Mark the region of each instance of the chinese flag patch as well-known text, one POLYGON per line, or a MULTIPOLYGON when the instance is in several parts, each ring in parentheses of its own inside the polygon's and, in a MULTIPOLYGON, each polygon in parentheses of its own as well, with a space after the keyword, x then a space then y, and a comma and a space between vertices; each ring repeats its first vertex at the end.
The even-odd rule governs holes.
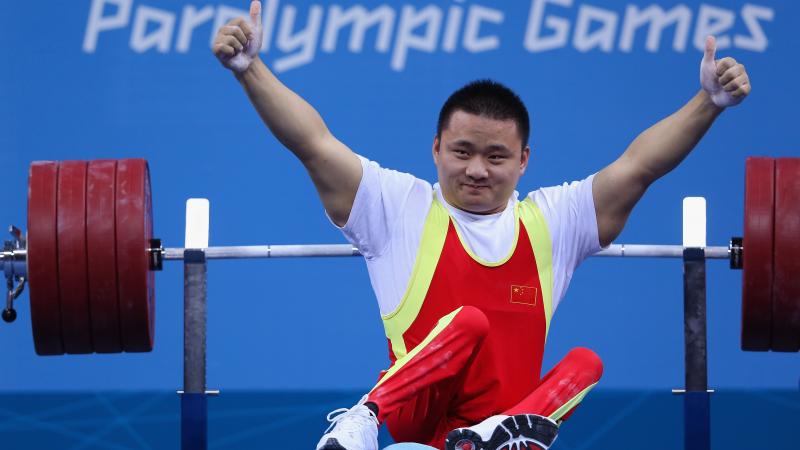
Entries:
POLYGON ((536 287, 523 286, 515 285, 511 285, 511 303, 524 304, 534 306, 536 305, 536 301, 538 290, 536 287))

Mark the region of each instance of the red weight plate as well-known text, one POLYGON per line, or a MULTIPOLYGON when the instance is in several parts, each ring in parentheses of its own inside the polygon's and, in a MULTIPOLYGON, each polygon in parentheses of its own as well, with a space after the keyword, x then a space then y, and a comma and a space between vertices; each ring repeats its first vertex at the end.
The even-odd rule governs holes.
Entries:
POLYGON ((797 352, 800 348, 800 158, 781 158, 776 161, 775 178, 774 268, 774 276, 772 310, 772 325, 771 348, 775 351, 797 352))
POLYGON ((66 161, 59 164, 57 205, 58 274, 62 316, 62 335, 65 352, 71 354, 93 353, 88 296, 86 231, 86 171, 87 163, 83 161, 66 161))
POLYGON ((743 264, 742 323, 741 346, 743 350, 754 351, 769 351, 772 322, 773 245, 774 203, 774 159, 764 157, 749 157, 746 162, 743 253, 743 264))
POLYGON ((121 337, 118 298, 116 233, 115 213, 116 171, 117 163, 113 160, 98 160, 88 162, 87 183, 87 204, 86 219, 88 258, 88 279, 92 337, 95 351, 99 353, 118 353, 123 351, 121 337))
POLYGON ((152 350, 154 333, 154 281, 153 274, 149 269, 149 259, 148 250, 152 236, 152 214, 149 173, 147 162, 142 159, 127 159, 118 161, 116 187, 116 217, 117 263, 119 290, 119 300, 123 347, 126 352, 143 352, 152 350))
POLYGON ((30 166, 28 192, 27 256, 30 308, 35 350, 40 355, 59 355, 64 353, 62 337, 60 302, 58 281, 57 216, 57 190, 58 164, 54 162, 34 162, 30 166))

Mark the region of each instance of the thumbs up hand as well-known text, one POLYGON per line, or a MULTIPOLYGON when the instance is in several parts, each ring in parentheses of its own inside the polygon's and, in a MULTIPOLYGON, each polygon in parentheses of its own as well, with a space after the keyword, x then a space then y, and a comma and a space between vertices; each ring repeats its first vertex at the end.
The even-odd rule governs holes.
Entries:
POLYGON ((708 36, 706 40, 705 53, 700 68, 700 79, 702 88, 707 92, 716 106, 723 108, 736 105, 742 102, 746 96, 750 93, 751 87, 747 73, 744 66, 731 57, 727 57, 720 60, 715 60, 716 42, 714 37, 708 36))
POLYGON ((245 72, 257 56, 262 46, 262 35, 261 2, 257 0, 251 1, 249 18, 240 18, 234 19, 220 29, 214 40, 212 47, 214 53, 223 65, 237 73, 245 72))

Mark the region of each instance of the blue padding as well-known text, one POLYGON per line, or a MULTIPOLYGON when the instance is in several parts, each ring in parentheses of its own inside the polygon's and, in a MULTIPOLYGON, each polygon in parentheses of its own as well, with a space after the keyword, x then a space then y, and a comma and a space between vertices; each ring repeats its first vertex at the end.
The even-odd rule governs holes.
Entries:
POLYGON ((207 396, 203 393, 187 393, 181 395, 181 446, 182 450, 203 450, 207 449, 207 396))
POLYGON ((686 392, 684 400, 684 426, 685 450, 710 450, 710 394, 706 392, 686 392))

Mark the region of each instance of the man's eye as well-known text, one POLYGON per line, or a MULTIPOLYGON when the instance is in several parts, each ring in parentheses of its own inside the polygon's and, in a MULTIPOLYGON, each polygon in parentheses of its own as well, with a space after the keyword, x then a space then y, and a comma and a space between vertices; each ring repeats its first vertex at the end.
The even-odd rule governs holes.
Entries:
POLYGON ((456 155, 461 156, 467 156, 468 154, 468 152, 464 150, 458 149, 454 149, 456 150, 453 150, 456 155))

